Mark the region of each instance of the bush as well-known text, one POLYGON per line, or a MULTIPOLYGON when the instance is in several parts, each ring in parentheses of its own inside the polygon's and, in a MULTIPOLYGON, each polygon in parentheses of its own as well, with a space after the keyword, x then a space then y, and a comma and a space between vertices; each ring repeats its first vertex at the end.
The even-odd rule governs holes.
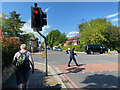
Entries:
POLYGON ((2 68, 7 67, 11 64, 15 53, 19 50, 20 44, 19 42, 12 38, 8 38, 2 37, 1 39, 0 37, 2 44, 2 67, 4 67, 2 68))
POLYGON ((69 45, 65 46, 61 46, 59 47, 63 49, 61 50, 65 50, 69 48, 70 48, 70 50, 74 47, 75 47, 75 51, 82 52, 84 51, 84 45, 82 44, 78 45, 69 45))

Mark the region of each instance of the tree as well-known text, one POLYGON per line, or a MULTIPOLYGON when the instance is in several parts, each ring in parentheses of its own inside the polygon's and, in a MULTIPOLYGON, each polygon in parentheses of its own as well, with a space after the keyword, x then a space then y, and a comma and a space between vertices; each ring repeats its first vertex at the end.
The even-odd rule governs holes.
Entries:
POLYGON ((59 42, 57 41, 52 45, 54 46, 58 46, 59 44, 59 42))
POLYGON ((17 14, 16 11, 14 11, 10 13, 10 16, 3 17, 2 22, 2 30, 3 36, 8 37, 20 37, 20 34, 24 32, 19 29, 24 25, 24 22, 21 21, 22 18, 18 17, 21 15, 19 14, 17 14))
POLYGON ((53 47, 53 45, 57 40, 58 42, 58 39, 60 35, 60 34, 59 30, 53 30, 49 32, 47 36, 48 37, 48 41, 47 42, 50 47, 53 47))
POLYGON ((2 16, 0 18, 0 29, 2 29, 3 22, 7 17, 8 19, 8 15, 4 13, 0 12, 0 13, 2 16))
POLYGON ((50 47, 57 46, 60 44, 62 44, 63 45, 66 41, 67 40, 66 35, 65 33, 60 33, 60 31, 58 30, 54 30, 50 31, 47 35, 47 39, 48 37, 47 42, 50 47))
POLYGON ((81 33, 80 40, 83 44, 103 44, 109 48, 111 49, 111 48, 115 49, 118 44, 118 39, 119 41, 118 36, 118 27, 113 25, 112 25, 110 21, 106 21, 108 20, 105 18, 98 18, 93 20, 92 18, 90 21, 86 23, 86 22, 79 25, 79 30, 80 30, 79 32, 81 33), (89 41, 90 39, 90 43, 89 41))
POLYGON ((27 40, 31 38, 31 37, 35 37, 33 38, 37 39, 33 33, 26 33, 28 34, 24 34, 20 36, 21 40, 22 43, 26 43, 27 45, 27 40))
POLYGON ((61 34, 60 35, 57 41, 58 41, 58 43, 62 44, 62 45, 66 42, 67 38, 65 33, 61 34))
POLYGON ((107 28, 107 32, 104 36, 107 40, 108 41, 104 41, 103 44, 104 44, 109 48, 113 50, 117 48, 118 46, 119 48, 119 37, 118 26, 114 26, 112 25, 107 28))

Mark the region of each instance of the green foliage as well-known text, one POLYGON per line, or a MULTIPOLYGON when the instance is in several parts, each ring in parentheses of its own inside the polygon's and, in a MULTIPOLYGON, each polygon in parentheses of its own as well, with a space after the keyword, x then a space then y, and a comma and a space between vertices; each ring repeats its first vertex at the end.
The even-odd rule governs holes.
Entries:
POLYGON ((75 51, 82 52, 84 51, 84 47, 86 47, 82 44, 80 45, 69 45, 65 46, 61 46, 59 47, 63 49, 61 50, 65 50, 69 48, 70 48, 70 50, 74 47, 75 47, 75 51))
POLYGON ((41 45, 40 48, 43 49, 43 45, 41 45))
POLYGON ((19 49, 20 43, 14 39, 12 38, 5 38, 4 37, 0 38, 0 39, 2 43, 2 64, 3 68, 9 66, 12 62, 14 55, 19 49))
POLYGON ((59 44, 59 42, 57 41, 52 45, 54 46, 58 46, 59 44))
POLYGON ((43 41, 42 43, 43 45, 45 41, 43 41))
POLYGON ((107 40, 108 41, 104 41, 103 44, 104 44, 109 48, 112 50, 114 50, 118 48, 120 44, 119 43, 119 36, 118 27, 116 26, 110 26, 109 28, 108 26, 107 32, 104 36, 107 40))
POLYGON ((65 33, 62 34, 61 33, 57 41, 58 43, 63 45, 66 41, 67 39, 65 33))
POLYGON ((37 39, 33 33, 31 33, 23 34, 23 31, 19 29, 22 28, 25 23, 26 22, 22 22, 21 19, 23 18, 20 18, 20 14, 17 14, 16 11, 12 11, 14 12, 11 12, 9 16, 6 14, 2 13, 2 17, 0 19, 0 23, 2 26, 0 28, 2 28, 2 35, 5 37, 9 37, 7 38, 12 37, 20 37, 20 41, 23 43, 27 44, 27 40, 31 37, 33 37, 37 39))
POLYGON ((80 40, 84 45, 86 44, 105 44, 103 45, 111 49, 113 48, 114 50, 118 45, 118 39, 119 41, 118 36, 118 28, 117 26, 113 26, 109 20, 108 22, 106 18, 98 18, 93 20, 92 18, 89 22, 85 22, 79 25, 79 30, 81 31, 78 31, 82 34, 80 36, 80 40), (90 39, 90 43, 89 42, 90 39))
POLYGON ((60 43, 61 44, 65 43, 67 39, 65 33, 61 34, 59 30, 53 30, 49 32, 47 36, 48 37, 48 41, 47 42, 50 47, 56 46, 57 44, 57 47, 60 43))
POLYGON ((2 29, 3 22, 5 18, 8 18, 8 15, 4 13, 0 12, 1 15, 2 13, 2 16, 0 18, 0 29, 2 29))
POLYGON ((27 44, 27 40, 31 38, 31 37, 35 37, 33 38, 37 39, 33 33, 26 33, 28 34, 24 34, 20 36, 21 40, 21 42, 27 44))
POLYGON ((11 12, 9 18, 8 16, 4 17, 3 16, 1 20, 0 20, 2 24, 2 33, 4 37, 19 37, 20 35, 20 33, 24 32, 19 29, 25 24, 23 23, 22 22, 20 17, 19 19, 20 14, 16 14, 16 11, 12 11, 14 12, 11 12))

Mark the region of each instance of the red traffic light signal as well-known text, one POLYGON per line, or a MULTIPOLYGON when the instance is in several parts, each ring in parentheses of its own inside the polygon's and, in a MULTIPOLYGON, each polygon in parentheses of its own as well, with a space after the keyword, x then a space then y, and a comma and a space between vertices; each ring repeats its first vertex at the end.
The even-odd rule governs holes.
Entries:
POLYGON ((46 12, 43 12, 39 6, 38 8, 36 3, 35 2, 35 7, 32 7, 31 5, 31 28, 34 28, 32 29, 42 31, 42 27, 45 25, 47 25, 47 16, 46 12))
POLYGON ((36 10, 34 12, 35 14, 39 14, 37 13, 40 11, 36 10))
POLYGON ((41 27, 42 29, 42 25, 41 18, 42 20, 41 13, 41 8, 39 7, 31 7, 31 28, 32 28, 36 30, 37 29, 42 30, 41 27))

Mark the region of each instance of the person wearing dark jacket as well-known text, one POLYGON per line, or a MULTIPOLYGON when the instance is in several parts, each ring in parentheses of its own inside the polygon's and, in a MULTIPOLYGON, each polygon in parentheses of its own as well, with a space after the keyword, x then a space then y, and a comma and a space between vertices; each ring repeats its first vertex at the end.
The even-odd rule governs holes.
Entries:
POLYGON ((79 66, 74 56, 74 55, 78 56, 76 55, 78 54, 74 53, 74 48, 75 50, 74 46, 70 52, 70 59, 68 65, 69 68, 70 66, 70 64, 72 60, 73 59, 76 65, 79 66))

